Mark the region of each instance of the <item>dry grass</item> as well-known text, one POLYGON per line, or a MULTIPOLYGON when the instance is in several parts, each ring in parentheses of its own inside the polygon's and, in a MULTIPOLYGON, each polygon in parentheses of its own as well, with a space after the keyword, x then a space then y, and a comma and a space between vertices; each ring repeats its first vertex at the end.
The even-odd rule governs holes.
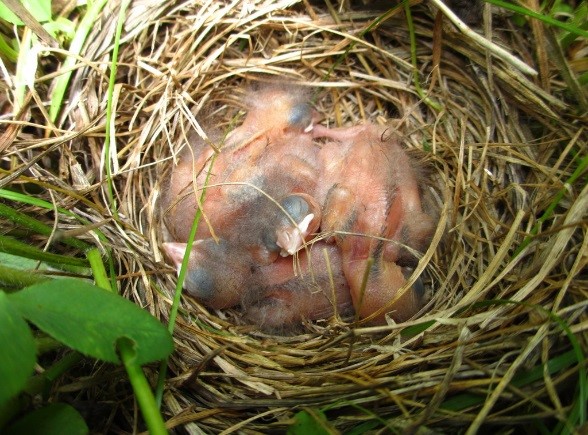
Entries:
MULTIPOLYGON (((412 11, 417 40, 418 76, 426 98, 419 94, 415 82, 407 20, 401 8, 364 33, 383 11, 328 9, 303 1, 197 2, 137 2, 131 4, 120 54, 111 155, 118 217, 114 219, 106 182, 103 150, 108 64, 116 12, 106 12, 93 34, 70 90, 70 104, 56 128, 47 125, 33 98, 28 104, 36 124, 20 130, 6 148, 1 184, 34 186, 42 196, 92 222, 103 222, 101 239, 88 232, 84 237, 112 252, 121 292, 164 321, 168 320, 176 273, 164 263, 157 213, 161 177, 185 142, 187 130, 218 120, 226 131, 242 113, 245 84, 277 77, 313 88, 316 107, 329 125, 350 125, 365 120, 383 123, 387 117, 400 117, 408 147, 425 151, 434 171, 440 216, 435 242, 419 265, 426 270, 431 298, 423 317, 404 324, 370 328, 337 320, 309 324, 303 334, 286 337, 265 335, 239 323, 239 311, 210 312, 190 299, 183 300, 175 334, 176 350, 171 362, 173 374, 164 397, 164 412, 170 427, 182 426, 191 433, 265 432, 287 428, 295 412, 306 407, 327 410, 333 428, 343 431, 371 421, 389 429, 414 432, 420 427, 473 433, 483 425, 528 424, 536 420, 567 421, 580 371, 570 340, 554 315, 570 328, 584 353, 588 351, 586 338, 588 190, 585 171, 569 183, 588 148, 585 119, 573 112, 564 97, 565 86, 551 64, 542 62, 539 77, 528 75, 492 55, 456 30, 447 20, 435 22, 435 11, 415 2, 412 11)), ((497 13, 484 35, 531 65, 543 42, 535 43, 497 13)), ((79 228, 78 221, 59 215, 59 229, 79 228)), ((53 77, 40 77, 40 84, 49 86, 53 77)))

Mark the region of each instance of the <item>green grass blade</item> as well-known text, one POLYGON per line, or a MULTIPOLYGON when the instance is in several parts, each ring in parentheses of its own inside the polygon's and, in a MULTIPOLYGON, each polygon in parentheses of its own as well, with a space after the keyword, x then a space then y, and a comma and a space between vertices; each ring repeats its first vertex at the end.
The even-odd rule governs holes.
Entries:
MULTIPOLYGON (((0 203, 0 217, 3 217, 20 226, 28 229, 38 234, 46 236, 51 236, 54 232, 52 227, 39 221, 4 204, 0 203)), ((60 239, 64 243, 75 248, 82 249, 82 250, 87 249, 90 245, 80 240, 71 237, 60 239)))
POLYGON ((116 292, 116 287, 112 287, 104 266, 100 252, 98 249, 92 249, 85 254, 89 262, 92 269, 95 282, 97 286, 111 292, 116 292))
POLYGON ((552 26, 560 28, 577 36, 588 38, 588 32, 578 27, 562 22, 547 15, 542 14, 512 3, 501 0, 485 0, 486 2, 512 11, 541 21, 552 26))
POLYGON ((427 96, 423 90, 421 85, 417 60, 416 40, 416 36, 409 0, 403 0, 404 9, 406 17, 410 40, 411 50, 411 61, 413 68, 413 82, 416 91, 420 98, 431 108, 438 112, 442 110, 442 106, 427 96))
MULTIPOLYGON (((59 207, 56 208, 54 204, 51 203, 36 197, 23 194, 6 189, 0 189, 0 197, 12 201, 30 205, 52 211, 56 210, 58 213, 75 219, 79 222, 92 228, 92 229, 100 240, 107 241, 107 239, 103 233, 99 231, 97 225, 88 221, 88 220, 77 215, 69 210, 59 207)), ((84 249, 88 248, 91 245, 86 245, 84 249)))
POLYGON ((106 172, 107 190, 110 208, 114 217, 118 218, 117 206, 114 193, 114 188, 112 176, 112 164, 110 152, 111 140, 115 138, 114 129, 114 120, 112 114, 113 95, 115 86, 118 63, 118 54, 123 23, 127 7, 131 1, 127 0, 121 3, 117 24, 112 54, 107 101, 105 126, 104 159, 106 172))
POLYGON ((159 408, 154 397, 149 384, 141 368, 136 362, 135 353, 132 341, 126 338, 122 338, 117 342, 120 356, 126 370, 147 427, 150 434, 160 435, 166 435, 167 433, 163 419, 158 409, 159 408))
POLYGON ((14 50, 12 46, 7 43, 3 35, 0 34, 0 53, 2 53, 6 58, 9 62, 16 62, 18 58, 18 53, 14 50))
MULTIPOLYGON (((471 407, 484 403, 486 397, 482 395, 470 393, 463 393, 450 398, 446 400, 441 404, 440 408, 444 410, 455 412, 459 412, 471 407)), ((577 364, 577 359, 574 349, 550 359, 547 364, 547 370, 550 375, 560 372, 577 364)), ((516 377, 513 381, 513 385, 520 387, 533 383, 542 379, 544 375, 544 366, 542 365, 533 368, 527 372, 516 377)))
POLYGON ((14 289, 20 289, 37 283, 48 279, 47 277, 36 271, 15 269, 6 266, 0 263, 0 284, 5 290, 14 289))
MULTIPOLYGON (((172 335, 175 328, 175 323, 177 316, 184 281, 188 268, 190 253, 202 215, 199 207, 196 212, 195 216, 187 242, 186 252, 181 265, 177 283, 172 304, 168 326, 168 330, 172 335)), ((161 363, 155 395, 158 406, 160 406, 163 396, 164 383, 167 372, 167 359, 161 363)), ((210 162, 200 199, 202 204, 205 198, 206 190, 215 160, 218 154, 214 154, 210 162)))
MULTIPOLYGON (((54 205, 37 197, 24 194, 10 190, 6 189, 0 189, 0 198, 35 206, 38 207, 49 210, 54 210, 54 205)), ((59 213, 65 214, 71 217, 75 217, 76 215, 70 211, 66 209, 60 208, 56 208, 59 213)))
POLYGON ((62 105, 63 98, 67 89, 76 60, 76 56, 80 54, 89 32, 95 26, 101 12, 107 0, 98 0, 89 3, 89 7, 80 23, 73 39, 71 43, 69 51, 72 55, 67 57, 63 63, 61 69, 64 72, 56 79, 54 89, 50 99, 51 101, 49 111, 50 121, 55 122, 62 105))
POLYGON ((65 270, 73 270, 77 272, 80 272, 79 268, 87 268, 89 264, 86 259, 77 258, 46 252, 12 238, 0 235, 0 252, 5 252, 11 254, 44 262, 49 263, 65 270))
POLYGON ((588 155, 584 155, 579 164, 572 174, 565 183, 563 187, 558 191, 553 199, 541 216, 538 219, 536 223, 531 230, 529 235, 525 238, 519 247, 514 251, 512 259, 516 258, 531 242, 538 233, 541 225, 553 215, 556 208, 569 190, 566 186, 571 186, 581 177, 588 166, 588 155))

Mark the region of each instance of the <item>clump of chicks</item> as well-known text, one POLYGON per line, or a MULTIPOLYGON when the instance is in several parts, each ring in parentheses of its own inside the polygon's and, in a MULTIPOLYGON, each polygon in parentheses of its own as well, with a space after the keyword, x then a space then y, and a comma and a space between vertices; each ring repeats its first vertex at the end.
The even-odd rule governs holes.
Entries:
POLYGON ((428 249, 435 227, 433 216, 423 209, 421 170, 403 149, 391 128, 368 124, 343 128, 330 128, 320 125, 306 93, 294 86, 270 85, 256 91, 243 124, 227 136, 219 153, 198 137, 181 155, 163 189, 162 212, 166 253, 179 271, 193 219, 200 210, 202 217, 191 252, 184 286, 188 293, 209 308, 220 309, 241 305, 245 318, 265 330, 281 331, 298 326, 305 320, 326 319, 335 313, 356 315, 370 324, 386 324, 386 315, 399 323, 417 314, 424 304, 424 290, 420 278, 412 286, 399 293, 419 260, 415 254, 428 249))

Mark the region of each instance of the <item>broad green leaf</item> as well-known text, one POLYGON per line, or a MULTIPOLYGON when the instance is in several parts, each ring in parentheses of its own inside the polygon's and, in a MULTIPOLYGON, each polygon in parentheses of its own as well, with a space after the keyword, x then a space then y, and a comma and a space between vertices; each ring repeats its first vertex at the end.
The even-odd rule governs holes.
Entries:
MULTIPOLYGON (((51 0, 22 0, 21 2, 23 5, 34 18, 41 23, 43 23, 51 20, 51 0)), ((13 24, 19 25, 23 25, 23 22, 0 0, 0 18, 1 18, 13 24)))
POLYGON ((64 434, 73 435, 84 435, 90 432, 83 418, 72 406, 64 404, 56 403, 39 409, 28 414, 16 422, 5 431, 3 435, 60 435, 64 434))
POLYGON ((117 295, 101 289, 84 281, 72 279, 65 279, 57 281, 48 281, 33 285, 9 296, 24 317, 45 332, 66 345, 86 355, 102 360, 115 363, 120 362, 115 348, 118 338, 126 337, 136 342, 137 364, 143 364, 165 358, 173 349, 171 335, 162 324, 148 313, 129 301, 117 295))
POLYGON ((0 343, 2 343, 0 354, 0 377, 1 381, 0 394, 0 405, 21 391, 32 372, 36 361, 36 350, 34 340, 32 334, 28 325, 22 318, 18 310, 10 301, 8 297, 4 292, 0 291, 0 343))

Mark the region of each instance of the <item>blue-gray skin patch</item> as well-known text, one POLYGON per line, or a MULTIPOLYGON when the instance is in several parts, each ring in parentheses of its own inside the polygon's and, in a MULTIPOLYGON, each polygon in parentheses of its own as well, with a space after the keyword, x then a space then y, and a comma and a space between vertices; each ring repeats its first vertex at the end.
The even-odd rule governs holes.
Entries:
MULTIPOLYGON (((308 203, 304 199, 297 195, 290 195, 282 200, 280 204, 291 218, 298 223, 305 217, 309 214, 309 207, 308 203)), ((284 216, 284 219, 291 223, 289 219, 284 216)))
POLYGON ((272 252, 276 252, 280 250, 281 249, 277 244, 277 238, 275 232, 269 231, 270 232, 265 231, 263 232, 262 233, 262 242, 265 247, 266 247, 268 251, 272 252))
POLYGON ((185 278, 184 287, 189 290, 190 294, 199 299, 205 300, 209 300, 215 296, 216 296, 214 278, 205 268, 197 267, 198 268, 188 270, 185 278))
POLYGON ((221 264, 226 260, 230 247, 227 241, 219 238, 218 243, 211 239, 207 239, 200 242, 198 249, 205 254, 203 258, 203 264, 194 268, 188 270, 185 278, 184 287, 195 297, 204 301, 210 300, 217 297, 219 283, 217 282, 220 277, 215 275, 214 271, 211 271, 210 266, 221 264))
POLYGON ((311 106, 307 103, 301 103, 292 107, 288 117, 288 121, 289 125, 293 127, 297 126, 304 129, 310 125, 312 121, 312 110, 311 106))
MULTIPOLYGON (((418 299, 422 301, 425 295, 425 288, 422 280, 419 276, 414 283, 412 287, 418 299)), ((412 274, 414 269, 413 269, 409 267, 402 267, 402 272, 403 276, 407 279, 409 279, 411 274, 412 274)))

